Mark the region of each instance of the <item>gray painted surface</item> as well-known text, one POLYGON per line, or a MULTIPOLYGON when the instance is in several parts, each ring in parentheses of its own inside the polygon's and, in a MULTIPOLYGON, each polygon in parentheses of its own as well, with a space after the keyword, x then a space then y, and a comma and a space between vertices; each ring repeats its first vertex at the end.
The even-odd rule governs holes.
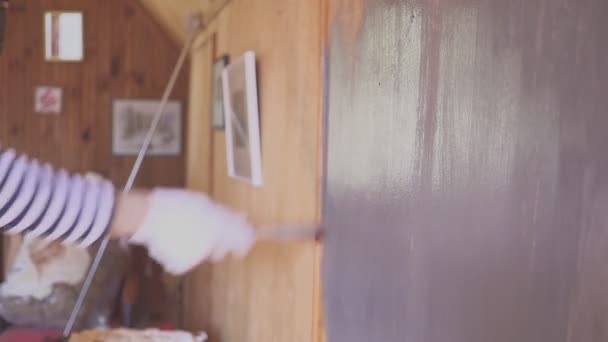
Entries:
POLYGON ((395 1, 333 0, 330 9, 331 22, 328 53, 327 166, 324 217, 326 224, 324 271, 325 306, 329 342, 444 342, 473 342, 608 341, 608 0, 461 0, 395 1))

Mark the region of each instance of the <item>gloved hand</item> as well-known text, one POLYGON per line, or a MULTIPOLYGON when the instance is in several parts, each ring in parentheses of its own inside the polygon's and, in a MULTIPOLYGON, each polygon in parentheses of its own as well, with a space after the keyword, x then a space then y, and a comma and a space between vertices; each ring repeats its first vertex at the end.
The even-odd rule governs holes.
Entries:
POLYGON ((50 241, 60 241, 65 244, 87 247, 108 234, 113 238, 126 239, 133 244, 142 245, 148 249, 150 256, 158 262, 170 273, 183 274, 206 259, 219 260, 231 252, 240 255, 246 254, 255 241, 254 228, 243 215, 214 203, 204 194, 186 190, 161 188, 151 191, 135 189, 126 193, 119 192, 110 181, 98 175, 88 174, 84 177, 77 174, 71 175, 64 169, 54 170, 50 164, 44 164, 10 149, 5 151, 0 150, 0 229, 7 234, 24 234, 30 237, 50 241))
POLYGON ((230 253, 240 256, 244 256, 255 242, 254 228, 247 220, 245 216, 215 203, 204 194, 178 189, 158 188, 148 194, 148 207, 142 223, 128 240, 129 243, 144 246, 148 250, 150 257, 157 261, 167 272, 178 275, 185 273, 206 259, 214 261, 220 260, 230 253))

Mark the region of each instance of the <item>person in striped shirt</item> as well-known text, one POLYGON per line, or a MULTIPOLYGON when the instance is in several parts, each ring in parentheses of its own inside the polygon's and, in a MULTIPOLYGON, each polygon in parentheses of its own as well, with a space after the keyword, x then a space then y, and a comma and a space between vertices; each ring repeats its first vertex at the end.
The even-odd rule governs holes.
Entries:
POLYGON ((107 236, 114 239, 125 239, 128 243, 144 246, 152 257, 167 271, 174 274, 183 274, 206 259, 218 260, 230 253, 245 255, 255 241, 253 228, 245 216, 215 203, 204 194, 178 188, 158 188, 151 190, 136 189, 127 193, 120 193, 109 180, 97 175, 72 174, 17 152, 13 149, 0 149, 0 228, 7 234, 23 234, 42 239, 60 241, 85 248, 107 236))

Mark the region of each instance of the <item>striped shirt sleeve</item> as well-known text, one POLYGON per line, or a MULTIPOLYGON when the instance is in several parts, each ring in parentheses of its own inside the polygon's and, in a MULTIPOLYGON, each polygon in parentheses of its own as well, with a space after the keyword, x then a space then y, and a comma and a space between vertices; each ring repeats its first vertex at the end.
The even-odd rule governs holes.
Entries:
POLYGON ((86 247, 97 241, 107 233, 112 220, 116 198, 116 192, 112 183, 100 177, 94 176, 71 175, 64 170, 55 170, 50 164, 43 164, 24 155, 19 155, 13 150, 0 150, 0 229, 7 234, 23 234, 47 240, 59 240, 66 244, 72 244, 86 247))

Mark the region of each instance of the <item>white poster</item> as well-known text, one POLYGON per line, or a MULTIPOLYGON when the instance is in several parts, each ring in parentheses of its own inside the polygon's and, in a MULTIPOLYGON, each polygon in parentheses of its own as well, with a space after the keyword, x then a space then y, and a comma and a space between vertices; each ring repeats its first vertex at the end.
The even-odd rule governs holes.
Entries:
POLYGON ((38 86, 35 90, 35 112, 39 113, 48 114, 57 114, 61 113, 62 105, 62 89, 58 87, 38 86))

